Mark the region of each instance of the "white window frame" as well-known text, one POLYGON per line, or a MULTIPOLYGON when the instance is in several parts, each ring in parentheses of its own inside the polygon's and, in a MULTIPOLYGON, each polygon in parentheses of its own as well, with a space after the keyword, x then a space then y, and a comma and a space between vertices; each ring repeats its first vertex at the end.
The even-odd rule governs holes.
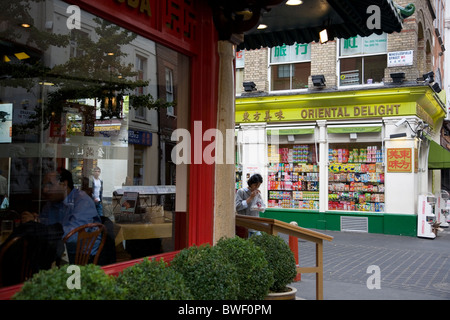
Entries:
MULTIPOLYGON (((346 39, 337 39, 336 53, 337 61, 336 72, 337 80, 337 85, 338 89, 347 89, 365 87, 379 87, 384 86, 384 82, 368 84, 364 83, 352 85, 341 85, 340 74, 341 76, 341 66, 340 64, 342 59, 355 58, 361 58, 373 56, 377 56, 386 55, 386 60, 388 55, 388 44, 386 43, 386 52, 382 53, 360 54, 344 56, 341 56, 340 48, 341 46, 341 41, 346 39)), ((361 74, 364 75, 364 62, 362 66, 361 74)), ((388 41, 388 36, 386 33, 386 42, 388 41)), ((386 67, 387 65, 387 59, 386 61, 386 67)))
MULTIPOLYGON (((142 79, 136 79, 145 81, 147 74, 147 70, 148 59, 144 56, 136 53, 135 58, 135 69, 138 73, 142 71, 142 79), (142 61, 142 66, 139 66, 138 65, 138 61, 142 61), (138 69, 141 68, 142 67, 142 69, 138 69)), ((134 118, 140 120, 146 120, 147 115, 146 108, 142 108, 134 109, 133 107, 134 111, 134 118)), ((135 93, 136 95, 143 94, 141 95, 147 94, 147 87, 140 87, 135 89, 135 93), (142 88, 142 92, 140 94, 139 92, 140 88, 142 88)), ((137 78, 139 77, 138 75, 137 78)))
MULTIPOLYGON (((173 78, 173 71, 171 68, 165 67, 165 84, 166 98, 166 102, 173 102, 174 100, 173 78)), ((171 106, 166 108, 166 112, 167 116, 170 116, 175 117, 175 113, 174 106, 171 106)))
MULTIPOLYGON (((268 75, 269 93, 277 93, 298 92, 304 92, 308 90, 308 88, 298 89, 273 90, 271 89, 272 85, 272 66, 281 65, 289 65, 290 67, 290 88, 292 88, 292 82, 293 66, 294 64, 303 63, 311 63, 311 59, 307 60, 295 60, 287 62, 278 62, 272 63, 271 60, 271 51, 275 48, 269 48, 268 53, 267 51, 268 57, 268 75)), ((287 46, 287 47, 291 47, 292 46, 287 46)))

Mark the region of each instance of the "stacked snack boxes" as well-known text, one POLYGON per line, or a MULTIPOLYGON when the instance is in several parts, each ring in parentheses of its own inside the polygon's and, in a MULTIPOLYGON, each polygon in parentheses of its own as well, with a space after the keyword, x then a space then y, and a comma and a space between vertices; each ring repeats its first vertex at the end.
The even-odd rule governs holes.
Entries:
POLYGON ((309 146, 307 145, 294 145, 293 148, 293 162, 308 162, 309 150, 309 146))
POLYGON ((369 146, 366 148, 354 148, 350 150, 345 148, 339 149, 329 149, 329 161, 333 163, 357 163, 361 162, 368 163, 379 163, 383 162, 383 151, 376 146, 369 146))
POLYGON ((385 199, 384 190, 384 169, 382 164, 383 160, 383 151, 376 146, 368 146, 367 148, 339 149, 329 149, 329 186, 328 184, 329 195, 328 210, 357 211, 384 212, 384 203, 385 199))
POLYGON ((269 163, 276 163, 280 162, 280 157, 278 149, 279 148, 275 145, 269 145, 268 148, 268 159, 269 163))
POLYGON ((270 145, 268 154, 269 158, 268 179, 268 207, 275 208, 312 209, 317 210, 319 205, 318 197, 319 181, 318 165, 307 163, 311 160, 310 146, 306 145, 280 146, 270 145))

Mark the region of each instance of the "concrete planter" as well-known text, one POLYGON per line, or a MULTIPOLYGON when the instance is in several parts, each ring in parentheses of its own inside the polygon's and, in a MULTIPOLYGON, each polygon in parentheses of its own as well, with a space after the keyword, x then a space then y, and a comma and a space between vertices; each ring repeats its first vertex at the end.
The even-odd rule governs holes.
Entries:
POLYGON ((273 292, 269 292, 266 297, 265 300, 296 300, 296 297, 297 289, 293 287, 289 286, 285 287, 288 289, 286 292, 276 292, 278 293, 273 292))

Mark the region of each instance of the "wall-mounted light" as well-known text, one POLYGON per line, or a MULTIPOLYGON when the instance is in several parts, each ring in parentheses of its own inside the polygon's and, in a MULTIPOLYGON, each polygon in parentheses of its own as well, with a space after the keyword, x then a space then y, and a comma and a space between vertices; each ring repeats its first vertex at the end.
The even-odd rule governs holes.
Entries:
POLYGON ((325 79, 324 75, 312 75, 311 78, 314 86, 318 86, 321 87, 325 86, 325 79))
POLYGON ((264 24, 260 24, 257 28, 259 30, 263 30, 267 28, 268 26, 264 24))
POLYGON ((245 92, 249 92, 256 91, 256 84, 253 82, 243 82, 243 84, 245 92))
POLYGON ((430 72, 429 72, 425 74, 423 74, 422 79, 423 77, 423 81, 430 83, 433 83, 434 81, 434 72, 432 71, 430 72))
POLYGON ((433 90, 437 93, 440 93, 442 89, 441 88, 439 84, 438 83, 434 83, 432 86, 433 90))
POLYGON ((393 83, 400 84, 402 83, 405 78, 405 73, 391 73, 390 75, 391 79, 392 77, 393 83))
POLYGON ((319 35, 320 39, 320 43, 322 44, 328 42, 328 34, 327 29, 322 29, 324 30, 320 31, 319 35))

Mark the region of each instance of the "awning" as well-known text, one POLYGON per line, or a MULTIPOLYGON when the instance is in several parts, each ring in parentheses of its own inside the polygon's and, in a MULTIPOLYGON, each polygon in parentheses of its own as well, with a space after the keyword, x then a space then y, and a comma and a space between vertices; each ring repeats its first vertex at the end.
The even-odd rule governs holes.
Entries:
POLYGON ((237 49, 258 49, 262 47, 272 47, 286 44, 319 42, 319 32, 326 28, 329 39, 354 37, 358 35, 364 37, 373 34, 400 32, 402 28, 402 19, 414 12, 414 5, 410 4, 405 8, 400 8, 390 0, 303 0, 302 5, 288 6, 283 3, 272 8, 267 12, 262 13, 262 17, 259 22, 267 26, 265 29, 258 29, 256 25, 244 34, 244 42, 239 45, 237 49), (379 13, 379 24, 375 29, 368 21, 378 22, 372 19, 379 13))
POLYGON ((339 133, 368 133, 381 132, 383 126, 379 125, 369 125, 367 126, 330 126, 327 128, 327 132, 330 133, 334 134, 339 133))
POLYGON ((307 128, 299 128, 275 129, 268 129, 267 131, 267 135, 295 135, 310 134, 314 134, 315 130, 314 127, 309 127, 307 128))
POLYGON ((430 145, 428 159, 428 168, 429 170, 440 169, 446 169, 450 168, 450 152, 435 142, 429 139, 430 145))

